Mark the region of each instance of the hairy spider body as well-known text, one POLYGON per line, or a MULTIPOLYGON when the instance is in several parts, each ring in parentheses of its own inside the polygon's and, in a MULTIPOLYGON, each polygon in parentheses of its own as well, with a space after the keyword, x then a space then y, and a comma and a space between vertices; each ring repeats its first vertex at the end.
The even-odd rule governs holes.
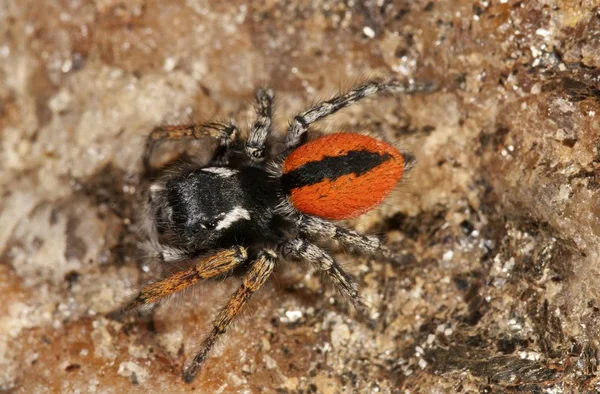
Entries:
POLYGON ((431 90, 430 86, 403 84, 395 80, 367 82, 331 99, 317 104, 295 117, 290 123, 283 151, 273 160, 268 160, 273 93, 270 89, 259 89, 256 95, 257 117, 245 142, 238 141, 238 129, 232 124, 209 123, 202 125, 189 125, 158 127, 150 134, 143 158, 146 165, 150 165, 153 145, 158 141, 210 137, 219 139, 220 145, 208 166, 182 168, 155 181, 150 188, 150 213, 153 225, 151 236, 159 257, 164 261, 189 261, 191 267, 145 287, 122 311, 149 305, 203 280, 241 269, 245 274, 238 290, 221 310, 214 321, 212 330, 202 343, 200 350, 184 371, 185 382, 191 382, 213 346, 253 295, 269 278, 280 256, 307 261, 319 272, 324 273, 346 299, 361 313, 365 308, 357 285, 328 252, 313 243, 315 239, 330 239, 356 251, 394 261, 396 257, 377 237, 363 235, 325 220, 355 217, 371 209, 382 201, 396 185, 413 160, 383 141, 355 133, 342 133, 325 136, 306 143, 306 132, 311 124, 366 97, 385 92, 411 93, 431 90))
POLYGON ((191 168, 167 177, 153 184, 151 188, 151 198, 150 205, 159 238, 166 244, 174 248, 179 248, 184 252, 188 251, 205 252, 215 248, 237 245, 248 246, 259 241, 273 243, 279 242, 283 239, 278 227, 273 225, 277 218, 277 207, 280 201, 276 190, 276 183, 268 172, 260 168, 252 167, 243 167, 239 169, 211 166, 202 168, 191 168))

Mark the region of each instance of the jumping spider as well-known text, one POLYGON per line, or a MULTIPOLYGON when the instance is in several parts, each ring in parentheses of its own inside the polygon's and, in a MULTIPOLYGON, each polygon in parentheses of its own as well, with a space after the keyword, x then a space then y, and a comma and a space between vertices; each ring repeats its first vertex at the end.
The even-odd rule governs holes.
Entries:
POLYGON ((394 260, 395 255, 374 236, 366 236, 328 221, 356 217, 378 205, 396 185, 413 161, 412 157, 379 140, 356 133, 330 134, 306 143, 306 134, 310 125, 364 98, 387 92, 408 94, 430 90, 430 86, 403 83, 391 79, 384 81, 369 81, 329 100, 320 102, 293 118, 289 125, 283 151, 269 160, 273 91, 260 88, 256 94, 256 118, 245 142, 238 140, 239 132, 234 124, 209 123, 158 127, 149 135, 144 158, 145 165, 149 165, 154 144, 160 140, 199 139, 208 136, 219 139, 220 144, 208 165, 181 168, 158 179, 150 187, 149 210, 153 226, 151 233, 159 259, 165 262, 184 261, 191 263, 191 267, 145 287, 121 312, 155 303, 202 280, 240 269, 245 272, 241 285, 218 314, 209 335, 204 340, 200 350, 184 371, 184 381, 191 382, 214 345, 255 292, 259 290, 271 275, 280 257, 304 260, 329 277, 341 294, 360 312, 365 308, 355 282, 326 251, 312 243, 311 239, 330 239, 359 252, 394 260))

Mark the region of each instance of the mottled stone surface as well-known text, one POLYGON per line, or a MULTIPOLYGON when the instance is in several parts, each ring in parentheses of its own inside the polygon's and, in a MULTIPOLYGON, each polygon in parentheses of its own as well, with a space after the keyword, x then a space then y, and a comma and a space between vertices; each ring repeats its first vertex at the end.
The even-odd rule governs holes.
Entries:
MULTIPOLYGON (((49 392, 358 393, 505 392, 582 393, 600 390, 598 375, 600 317, 600 4, 594 0, 398 1, 295 1, 121 0, 0 1, 0 392, 49 392), (362 231, 381 234, 406 257, 405 269, 343 253, 335 255, 359 280, 370 306, 371 322, 361 320, 335 299, 327 282, 294 264, 281 264, 276 276, 209 359, 199 378, 191 386, 181 382, 180 371, 210 326, 210 318, 237 284, 236 278, 205 284, 160 306, 149 323, 132 318, 120 323, 102 317, 163 272, 140 257, 141 155, 145 136, 157 123, 234 117, 243 127, 250 121, 254 88, 267 83, 278 93, 276 123, 281 134, 288 119, 309 104, 368 77, 388 75, 438 83, 437 92, 411 97, 389 97, 350 109, 317 126, 323 131, 354 129, 377 131, 417 156, 418 164, 400 190, 383 208, 348 224, 362 231)), ((196 147, 199 155, 212 147, 207 142, 196 147)))

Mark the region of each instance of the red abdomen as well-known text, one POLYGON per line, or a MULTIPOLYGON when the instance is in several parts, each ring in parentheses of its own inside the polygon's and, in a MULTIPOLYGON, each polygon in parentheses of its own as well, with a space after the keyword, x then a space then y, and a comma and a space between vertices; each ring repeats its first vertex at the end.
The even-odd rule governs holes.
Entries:
POLYGON ((300 146, 284 160, 282 172, 282 186, 293 206, 303 213, 336 220, 356 217, 370 210, 380 203, 392 190, 401 178, 404 171, 405 163, 404 156, 394 147, 384 142, 365 135, 350 133, 338 133, 324 136, 300 146))

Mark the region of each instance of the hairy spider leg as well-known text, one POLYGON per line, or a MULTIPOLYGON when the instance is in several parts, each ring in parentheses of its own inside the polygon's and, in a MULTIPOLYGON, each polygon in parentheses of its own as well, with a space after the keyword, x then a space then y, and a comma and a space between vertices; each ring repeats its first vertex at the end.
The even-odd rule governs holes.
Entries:
POLYGON ((173 274, 164 279, 151 284, 142 289, 135 299, 134 299, 127 305, 112 315, 116 316, 146 305, 155 303, 168 296, 191 286, 202 280, 214 277, 221 274, 227 273, 246 261, 248 256, 245 248, 240 246, 236 246, 231 248, 222 250, 215 254, 200 260, 191 268, 173 274))
POLYGON ((272 105, 274 97, 274 93, 272 89, 258 89, 256 92, 256 113, 257 117, 252 126, 247 140, 245 146, 246 153, 252 160, 257 162, 262 161, 266 158, 267 142, 271 132, 272 122, 272 105))
POLYGON ((200 350, 184 371, 184 380, 188 383, 194 380, 202 364, 220 336, 224 334, 234 319, 251 298, 255 292, 259 290, 265 283, 272 273, 277 260, 277 254, 273 251, 269 249, 264 249, 260 251, 256 260, 251 263, 251 267, 243 280, 241 285, 217 316, 213 323, 213 328, 210 334, 204 340, 201 345, 200 350))
POLYGON ((238 128, 232 123, 226 123, 210 122, 201 124, 187 124, 160 126, 153 129, 147 139, 143 157, 143 161, 144 167, 147 171, 151 169, 151 160, 153 151, 156 143, 166 140, 195 139, 199 139, 205 137, 211 137, 219 139, 220 143, 218 150, 213 160, 225 158, 225 163, 229 149, 236 140, 239 134, 238 128))
POLYGON ((397 263, 401 261, 399 256, 384 245, 378 237, 374 236, 368 236, 336 225, 326 220, 312 216, 305 215, 301 215, 298 223, 301 234, 312 238, 321 239, 330 239, 339 242, 343 245, 364 254, 381 257, 387 260, 397 263))
POLYGON ((288 152, 302 144, 305 134, 311 124, 328 116, 365 98, 383 93, 406 94, 412 94, 418 92, 424 92, 433 90, 435 86, 428 84, 404 83, 395 79, 389 79, 381 81, 369 81, 357 86, 345 93, 336 96, 329 100, 323 101, 316 104, 295 117, 290 123, 287 133, 285 145, 288 152))
POLYGON ((283 256, 298 258, 308 262, 319 271, 325 274, 333 283, 340 292, 355 308, 361 315, 365 315, 366 310, 366 306, 358 290, 358 286, 352 277, 342 269, 340 265, 326 251, 311 243, 301 238, 297 238, 286 242, 281 246, 283 256))

